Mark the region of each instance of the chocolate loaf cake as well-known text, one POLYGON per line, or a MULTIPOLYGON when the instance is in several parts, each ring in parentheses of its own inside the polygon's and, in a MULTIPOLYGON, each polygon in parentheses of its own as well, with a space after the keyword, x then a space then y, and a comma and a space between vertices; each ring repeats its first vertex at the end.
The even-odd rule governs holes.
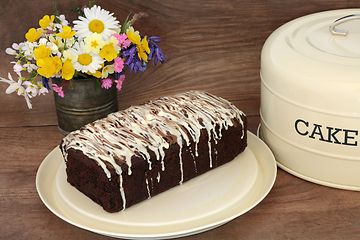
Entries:
POLYGON ((158 98, 138 106, 133 106, 125 110, 114 113, 105 118, 86 125, 80 129, 69 134, 62 141, 60 146, 66 165, 67 181, 76 188, 104 208, 107 212, 117 212, 183 183, 195 177, 232 160, 247 147, 247 123, 246 116, 230 102, 205 92, 197 91, 190 91, 175 96, 158 98))

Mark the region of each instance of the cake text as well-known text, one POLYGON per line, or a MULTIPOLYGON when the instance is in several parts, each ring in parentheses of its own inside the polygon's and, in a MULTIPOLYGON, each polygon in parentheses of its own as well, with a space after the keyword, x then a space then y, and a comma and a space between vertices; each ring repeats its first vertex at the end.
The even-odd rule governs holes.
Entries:
POLYGON ((317 139, 320 141, 336 144, 339 144, 351 146, 358 146, 357 135, 358 137, 358 130, 345 129, 327 126, 324 126, 320 124, 314 123, 311 124, 307 121, 298 118, 295 122, 295 129, 298 134, 302 136, 307 136, 312 139, 317 139))

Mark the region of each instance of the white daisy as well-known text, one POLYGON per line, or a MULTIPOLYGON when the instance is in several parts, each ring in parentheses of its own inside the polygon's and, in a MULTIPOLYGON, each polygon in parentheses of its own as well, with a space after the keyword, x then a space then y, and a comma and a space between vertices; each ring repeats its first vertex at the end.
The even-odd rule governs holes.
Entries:
POLYGON ((114 14, 103 9, 99 6, 94 5, 92 8, 85 8, 84 11, 85 17, 79 16, 79 20, 73 21, 74 25, 74 30, 77 31, 76 37, 82 39, 89 35, 93 33, 97 33, 101 34, 103 40, 106 41, 109 39, 112 34, 116 33, 116 30, 120 28, 119 21, 117 21, 115 17, 111 16, 114 14))
POLYGON ((84 42, 79 43, 81 44, 76 44, 76 52, 78 56, 76 61, 75 61, 73 65, 75 69, 75 70, 80 71, 85 73, 89 72, 94 73, 100 68, 102 63, 104 63, 105 60, 101 58, 98 54, 94 54, 93 52, 87 52, 84 47, 84 42))

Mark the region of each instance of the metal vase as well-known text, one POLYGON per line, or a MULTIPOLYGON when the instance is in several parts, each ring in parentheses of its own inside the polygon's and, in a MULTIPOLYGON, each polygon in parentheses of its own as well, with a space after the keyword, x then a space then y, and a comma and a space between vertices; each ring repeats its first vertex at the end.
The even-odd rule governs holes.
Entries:
MULTIPOLYGON (((60 96, 54 90, 54 94, 59 130, 62 134, 66 135, 72 131, 76 130, 89 123, 101 118, 105 118, 108 114, 119 110, 118 109, 117 90, 115 84, 109 89, 100 88, 96 78, 89 78, 87 79, 78 79, 74 80, 73 88, 66 89, 64 99, 60 96)), ((59 86, 60 86, 64 80, 55 78, 51 81, 59 86)))

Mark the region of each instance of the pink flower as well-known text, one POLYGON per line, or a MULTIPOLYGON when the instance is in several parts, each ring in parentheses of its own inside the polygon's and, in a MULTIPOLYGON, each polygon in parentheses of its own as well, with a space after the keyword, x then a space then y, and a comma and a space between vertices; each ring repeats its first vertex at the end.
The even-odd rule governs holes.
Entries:
POLYGON ((108 78, 107 79, 103 79, 102 82, 102 83, 101 87, 107 89, 111 88, 112 84, 112 80, 108 78))
POLYGON ((122 84, 125 78, 125 75, 121 75, 119 79, 120 80, 115 80, 116 84, 117 83, 116 87, 118 90, 119 92, 121 90, 122 84))
POLYGON ((122 49, 127 48, 130 46, 131 42, 129 39, 126 39, 123 43, 122 49))
POLYGON ((53 90, 58 93, 59 96, 63 98, 64 97, 64 93, 61 86, 59 88, 56 84, 52 84, 53 90))
POLYGON ((122 59, 123 58, 117 57, 114 60, 114 66, 115 72, 119 73, 122 72, 124 65, 124 63, 122 59))
POLYGON ((112 36, 116 37, 118 41, 118 46, 123 47, 121 48, 126 48, 130 46, 131 42, 127 37, 128 36, 124 33, 122 34, 113 34, 112 36))

